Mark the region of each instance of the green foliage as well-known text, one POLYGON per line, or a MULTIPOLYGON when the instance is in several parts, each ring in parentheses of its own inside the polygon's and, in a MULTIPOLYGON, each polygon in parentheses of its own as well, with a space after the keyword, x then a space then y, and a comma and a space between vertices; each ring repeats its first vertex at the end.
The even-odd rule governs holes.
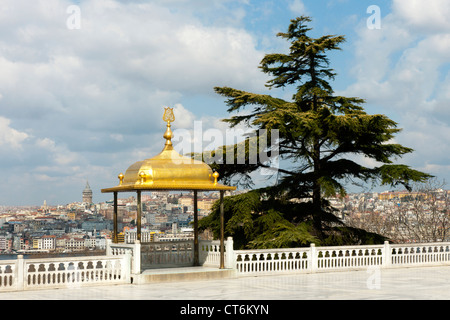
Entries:
POLYGON ((328 246, 335 245, 333 246, 352 245, 369 245, 378 244, 382 243, 388 239, 381 235, 356 228, 347 226, 341 226, 333 228, 327 233, 327 237, 321 241, 321 245, 328 246))
MULTIPOLYGON (((225 236, 233 236, 236 248, 272 248, 298 246, 308 245, 314 242, 318 242, 318 239, 312 234, 313 230, 308 223, 308 216, 303 209, 309 204, 292 203, 282 198, 276 199, 269 195, 267 189, 257 189, 235 196, 225 197, 224 201, 225 236)), ((220 234, 220 217, 219 202, 216 202, 213 206, 211 214, 199 221, 199 230, 210 228, 217 239, 220 234)))
POLYGON ((286 220, 281 220, 281 214, 277 213, 280 217, 281 221, 275 220, 268 224, 262 224, 266 227, 261 234, 257 234, 253 241, 249 241, 249 247, 254 248, 263 248, 265 249, 270 248, 299 247, 308 245, 311 243, 319 242, 317 238, 311 234, 311 228, 308 223, 304 222, 298 224, 294 224, 286 220))
MULTIPOLYGON (((312 204, 307 202, 298 202, 282 197, 273 197, 272 188, 254 189, 240 195, 224 197, 225 237, 232 236, 234 240, 235 249, 258 248, 279 248, 308 246, 312 243, 319 245, 341 245, 382 243, 386 238, 360 229, 344 226, 331 212, 327 212, 329 221, 334 221, 334 226, 327 229, 327 237, 319 238, 317 232, 311 222, 311 216, 312 204)), ((220 238, 220 211, 218 200, 213 206, 211 214, 199 220, 199 230, 211 229, 215 237, 220 238)))
MULTIPOLYGON (((264 94, 257 94, 227 87, 215 87, 215 92, 227 98, 228 113, 240 112, 244 108, 249 108, 245 115, 239 114, 223 120, 233 126, 243 124, 256 129, 279 130, 279 156, 290 163, 290 168, 272 168, 279 176, 279 183, 275 186, 252 191, 244 195, 227 198, 226 205, 227 224, 226 228, 227 234, 238 236, 242 245, 257 247, 278 247, 307 244, 313 242, 369 242, 377 238, 361 231, 347 228, 337 219, 325 198, 338 194, 345 197, 347 182, 353 181, 394 186, 402 185, 409 189, 410 182, 426 180, 432 176, 404 165, 392 163, 396 159, 414 150, 392 142, 399 129, 396 122, 381 114, 370 115, 364 111, 362 98, 335 96, 329 81, 334 79, 335 73, 329 66, 328 51, 340 50, 339 45, 346 39, 342 36, 325 35, 316 39, 308 36, 310 18, 302 16, 291 21, 287 32, 277 34, 291 43, 288 54, 268 54, 261 60, 260 69, 273 77, 265 84, 269 88, 283 88, 294 84, 297 90, 290 101, 264 94), (378 166, 367 167, 356 162, 362 157, 373 160, 378 166), (263 189, 265 195, 261 201, 263 189)), ((228 183, 237 178, 251 186, 251 173, 261 168, 268 168, 270 164, 259 162, 250 164, 248 148, 244 154, 245 164, 224 162, 226 148, 238 150, 236 146, 227 146, 215 151, 216 162, 213 166, 220 174, 221 180, 228 183)), ((203 226, 217 227, 217 216, 213 214, 203 222, 203 226)), ((248 138, 243 144, 250 149, 258 146, 248 138)))

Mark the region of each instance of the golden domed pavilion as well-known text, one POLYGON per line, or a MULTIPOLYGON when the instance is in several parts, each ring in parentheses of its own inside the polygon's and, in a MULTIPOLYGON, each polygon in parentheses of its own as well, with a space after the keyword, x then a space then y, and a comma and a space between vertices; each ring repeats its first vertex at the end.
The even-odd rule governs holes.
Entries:
POLYGON ((171 140, 173 136, 171 128, 171 124, 175 119, 173 112, 173 108, 165 108, 163 119, 167 124, 166 131, 163 136, 166 141, 162 151, 157 155, 151 158, 136 162, 129 167, 124 173, 118 174, 119 184, 114 187, 102 189, 101 193, 114 193, 114 229, 113 242, 117 244, 117 198, 119 192, 137 192, 137 240, 141 241, 141 214, 142 210, 141 197, 142 191, 152 191, 159 190, 172 191, 189 190, 194 192, 194 266, 198 260, 198 242, 197 191, 220 191, 221 211, 221 247, 223 247, 223 195, 226 190, 235 190, 237 187, 224 185, 217 182, 219 174, 217 172, 213 172, 210 166, 204 162, 180 155, 173 147, 171 140))

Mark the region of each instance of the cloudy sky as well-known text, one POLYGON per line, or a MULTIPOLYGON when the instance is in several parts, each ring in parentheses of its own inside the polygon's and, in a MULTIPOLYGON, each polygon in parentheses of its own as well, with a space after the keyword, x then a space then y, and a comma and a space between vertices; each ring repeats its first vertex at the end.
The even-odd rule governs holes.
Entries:
MULTIPOLYGON (((106 201, 112 195, 100 193, 100 189, 117 185, 117 174, 123 172, 133 163, 156 155, 162 149, 164 126, 162 115, 164 106, 174 106, 176 119, 172 129, 192 130, 194 123, 201 123, 203 130, 210 128, 227 128, 219 120, 228 116, 223 98, 213 92, 214 86, 227 86, 254 92, 267 93, 264 84, 268 79, 257 68, 265 53, 286 52, 287 43, 275 36, 277 32, 285 31, 291 19, 301 15, 311 15, 315 35, 336 34, 345 35, 347 40, 340 51, 331 56, 331 66, 338 74, 333 86, 337 94, 360 97, 367 99, 366 110, 370 113, 383 113, 398 122, 403 131, 396 137, 396 141, 415 150, 400 161, 450 182, 450 18, 450 1, 394 0, 390 1, 330 0, 43 0, 0 0, 0 205, 39 205, 45 201, 52 205, 81 201, 81 193, 88 179, 94 194, 94 202, 106 201)), ((269 92, 287 98, 287 92, 269 92)))

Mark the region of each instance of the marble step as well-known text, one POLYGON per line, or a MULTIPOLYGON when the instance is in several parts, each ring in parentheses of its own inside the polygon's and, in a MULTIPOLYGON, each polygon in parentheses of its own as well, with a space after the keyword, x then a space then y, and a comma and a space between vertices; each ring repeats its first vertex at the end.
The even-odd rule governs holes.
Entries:
POLYGON ((236 270, 232 269, 225 269, 202 267, 182 267, 180 268, 172 268, 150 269, 144 271, 138 275, 132 275, 134 285, 135 284, 139 284, 161 282, 205 280, 229 278, 236 277, 236 270))

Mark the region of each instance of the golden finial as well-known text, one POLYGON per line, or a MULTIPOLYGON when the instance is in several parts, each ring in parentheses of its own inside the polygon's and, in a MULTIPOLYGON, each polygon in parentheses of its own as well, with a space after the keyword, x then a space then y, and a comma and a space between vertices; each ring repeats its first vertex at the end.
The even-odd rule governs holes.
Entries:
POLYGON ((163 120, 169 124, 175 120, 175 117, 173 112, 173 108, 167 107, 165 107, 164 115, 163 116, 163 120))
POLYGON ((124 184, 123 183, 124 176, 123 173, 120 173, 118 176, 118 177, 120 181, 120 185, 124 184))
POLYGON ((219 176, 219 173, 216 171, 215 170, 213 174, 214 180, 214 185, 218 184, 217 183, 217 180, 219 176))
POLYGON ((173 108, 167 107, 165 107, 163 118, 164 121, 167 122, 167 127, 166 131, 163 136, 167 141, 166 142, 166 146, 171 145, 172 145, 171 139, 172 137, 172 132, 170 128, 171 127, 170 122, 172 122, 176 119, 175 118, 173 111, 173 108))

